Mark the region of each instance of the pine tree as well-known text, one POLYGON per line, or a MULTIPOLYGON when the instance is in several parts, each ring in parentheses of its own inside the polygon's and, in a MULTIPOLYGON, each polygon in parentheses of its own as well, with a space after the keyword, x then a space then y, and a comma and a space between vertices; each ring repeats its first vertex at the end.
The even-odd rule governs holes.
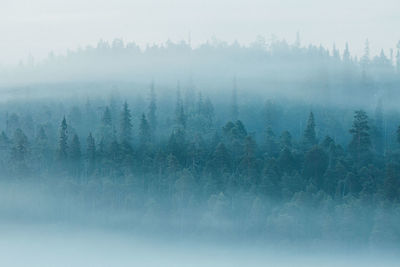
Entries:
POLYGON ((175 120, 176 124, 184 128, 186 127, 186 115, 184 110, 184 106, 181 98, 180 91, 178 88, 177 95, 175 111, 175 120))
POLYGON ((111 112, 108 106, 107 106, 104 111, 101 121, 102 124, 106 126, 111 126, 112 124, 112 119, 111 112))
POLYGON ((150 126, 148 122, 144 113, 143 113, 141 118, 139 130, 139 138, 140 144, 142 148, 146 147, 150 142, 151 141, 151 137, 150 133, 151 131, 150 126))
POLYGON ((120 141, 122 144, 126 144, 131 145, 132 137, 132 122, 131 115, 127 102, 125 101, 121 115, 120 128, 120 141))
POLYGON ((308 148, 312 147, 313 145, 317 144, 316 134, 315 129, 315 121, 314 117, 313 112, 310 112, 307 124, 303 137, 304 141, 304 145, 308 148))
POLYGON ((370 136, 369 132, 370 128, 368 124, 368 117, 366 113, 362 110, 356 110, 354 117, 353 125, 350 131, 353 137, 349 145, 349 150, 357 160, 360 160, 360 155, 364 154, 370 150, 371 144, 370 136))
POLYGON ((67 160, 68 156, 68 126, 66 121, 65 116, 64 116, 59 129, 59 137, 57 154, 57 158, 59 161, 64 162, 67 160))

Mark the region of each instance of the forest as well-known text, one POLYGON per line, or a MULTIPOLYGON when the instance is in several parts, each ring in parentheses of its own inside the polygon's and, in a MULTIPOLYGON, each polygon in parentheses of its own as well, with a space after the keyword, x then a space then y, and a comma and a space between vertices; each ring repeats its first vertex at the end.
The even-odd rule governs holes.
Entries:
MULTIPOLYGON (((400 240, 400 115, 398 107, 400 80, 400 54, 392 51, 387 58, 383 52, 370 60, 368 42, 363 58, 351 57, 347 46, 341 55, 339 50, 275 41, 267 45, 261 39, 251 47, 222 43, 208 44, 192 50, 186 43, 168 44, 163 47, 149 47, 143 51, 131 44, 125 45, 117 39, 111 45, 101 41, 96 48, 90 47, 58 57, 51 55, 48 60, 36 65, 22 65, 12 74, 3 74, 7 83, 2 87, 14 91, 13 96, 6 92, 0 107, 0 153, 1 183, 15 193, 21 184, 29 184, 42 196, 29 203, 30 211, 15 209, 11 206, 1 206, 3 219, 40 219, 40 212, 50 212, 52 220, 94 220, 98 223, 181 233, 203 234, 284 242, 347 242, 351 244, 378 246, 395 246, 400 240), (26 84, 10 83, 10 78, 25 76, 31 79, 26 84), (97 75, 104 74, 104 80, 88 74, 101 62, 97 75), (182 59, 161 77, 171 60, 182 59), (216 65, 202 59, 219 55, 216 65), (46 76, 53 81, 31 82, 46 76), (85 81, 75 74, 77 70, 84 72, 85 81), (69 75, 74 78, 67 83, 63 79, 69 75), (120 74, 115 69, 116 63, 122 70, 120 74), (61 99, 57 94, 70 94, 61 99), (29 94, 29 102, 23 95, 29 94), (181 68, 189 72, 178 72, 181 68)), ((11 193, 2 192, 3 203, 13 203, 11 193)))

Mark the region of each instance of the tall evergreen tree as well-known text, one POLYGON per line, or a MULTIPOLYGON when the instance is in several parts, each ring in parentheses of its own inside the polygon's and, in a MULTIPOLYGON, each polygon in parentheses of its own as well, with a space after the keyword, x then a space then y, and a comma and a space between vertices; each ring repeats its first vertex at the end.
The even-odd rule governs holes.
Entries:
POLYGON ((370 128, 368 124, 368 117, 365 111, 361 110, 356 110, 354 117, 353 125, 350 131, 353 137, 349 145, 349 149, 357 159, 359 160, 363 153, 369 152, 371 145, 370 134, 369 132, 370 128))
POLYGON ((132 139, 132 122, 131 115, 127 102, 125 101, 121 115, 120 128, 120 142, 123 144, 129 144, 130 146, 132 139))
POLYGON ((186 120, 187 120, 180 92, 179 88, 177 91, 177 95, 175 111, 175 120, 176 124, 184 128, 186 127, 186 120))
POLYGON ((311 147, 317 143, 315 128, 315 121, 314 117, 313 112, 310 112, 306 128, 304 132, 303 138, 304 144, 307 148, 311 147))
POLYGON ((62 162, 62 161, 66 161, 68 157, 68 126, 66 121, 65 116, 64 116, 59 129, 59 137, 57 155, 57 159, 62 162))
POLYGON ((143 148, 149 144, 151 140, 151 131, 150 126, 148 122, 144 113, 143 113, 141 118, 139 130, 139 139, 141 147, 143 148))

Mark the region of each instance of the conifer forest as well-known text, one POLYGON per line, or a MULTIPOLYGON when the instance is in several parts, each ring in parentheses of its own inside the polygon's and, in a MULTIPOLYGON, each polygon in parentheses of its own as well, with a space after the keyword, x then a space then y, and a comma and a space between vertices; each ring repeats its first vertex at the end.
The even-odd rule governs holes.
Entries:
MULTIPOLYGON (((400 126, 400 116, 390 98, 400 84, 400 71, 384 53, 372 59, 366 54, 361 60, 353 59, 346 49, 341 56, 337 50, 276 43, 272 51, 232 46, 209 46, 207 50, 234 50, 233 55, 259 53, 270 59, 289 57, 280 64, 287 68, 295 58, 304 57, 306 70, 321 64, 326 80, 319 77, 303 83, 301 87, 317 88, 325 92, 339 90, 348 91, 360 100, 358 104, 338 103, 323 104, 321 95, 315 101, 295 101, 282 93, 277 95, 251 91, 247 92, 238 72, 228 80, 219 95, 206 89, 198 88, 192 78, 175 84, 157 85, 155 79, 141 85, 127 82, 119 84, 99 83, 100 93, 93 88, 95 84, 82 81, 75 84, 53 83, 50 90, 89 86, 80 96, 75 91, 68 98, 34 97, 28 102, 17 97, 11 98, 1 104, 0 160, 2 181, 13 184, 29 183, 45 194, 65 195, 63 201, 52 214, 54 220, 70 217, 80 213, 89 214, 104 213, 101 222, 157 229, 198 233, 214 231, 221 235, 252 236, 260 239, 317 240, 348 240, 361 244, 397 243, 400 239, 400 126), (107 216, 112 211, 120 215, 107 216)), ((130 54, 130 45, 118 47, 115 40, 113 47, 100 43, 94 52, 90 49, 80 52, 83 58, 104 49, 111 55, 130 54)), ((172 45, 147 50, 139 55, 145 58, 156 51, 167 58, 173 52, 184 58, 187 51, 172 45)), ((77 54, 56 60, 71 65, 77 54)), ((23 91, 43 90, 39 84, 29 88, 19 87, 23 91)), ((48 203, 38 201, 34 206, 47 208, 48 203)), ((293 88, 297 83, 282 77, 293 88)), ((267 59, 258 59, 260 65, 269 63, 267 59)), ((206 53, 200 48, 189 53, 206 53)), ((10 217, 23 215, 8 211, 10 217)), ((47 68, 51 62, 37 68, 47 68)))
POLYGON ((148 267, 339 266, 400 266, 400 36, 393 25, 400 25, 398 0, 303 1, 283 0, 218 0, 124 1, 37 0, 34 4, 24 0, 6 0, 0 6, 0 266, 28 267, 113 267, 144 266, 148 267))

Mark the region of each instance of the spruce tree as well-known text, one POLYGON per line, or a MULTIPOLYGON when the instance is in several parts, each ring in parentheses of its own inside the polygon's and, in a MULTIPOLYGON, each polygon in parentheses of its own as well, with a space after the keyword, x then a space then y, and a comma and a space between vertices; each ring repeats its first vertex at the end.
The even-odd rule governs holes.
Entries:
POLYGON ((314 117, 313 112, 310 112, 306 128, 303 136, 304 144, 308 149, 317 143, 315 128, 315 121, 314 117))
POLYGON ((185 112, 183 103, 181 98, 180 91, 178 88, 177 95, 175 111, 175 121, 178 126, 185 128, 186 126, 186 120, 187 120, 185 112))
POLYGON ((132 139, 132 122, 131 115, 127 102, 125 101, 121 115, 120 130, 120 142, 123 144, 129 144, 130 146, 132 139))
POLYGON ((151 140, 151 136, 150 134, 151 130, 148 122, 146 118, 145 114, 142 114, 139 130, 139 138, 140 144, 143 148, 148 145, 151 140))
POLYGON ((370 136, 369 132, 370 128, 368 124, 368 117, 365 111, 361 110, 355 111, 353 125, 350 131, 352 135, 352 139, 349 145, 349 149, 352 154, 355 158, 359 160, 361 155, 364 154, 370 150, 371 144, 370 136))
POLYGON ((68 126, 66 121, 65 116, 64 116, 59 129, 59 137, 57 154, 57 158, 59 161, 64 162, 67 160, 68 156, 68 126))

